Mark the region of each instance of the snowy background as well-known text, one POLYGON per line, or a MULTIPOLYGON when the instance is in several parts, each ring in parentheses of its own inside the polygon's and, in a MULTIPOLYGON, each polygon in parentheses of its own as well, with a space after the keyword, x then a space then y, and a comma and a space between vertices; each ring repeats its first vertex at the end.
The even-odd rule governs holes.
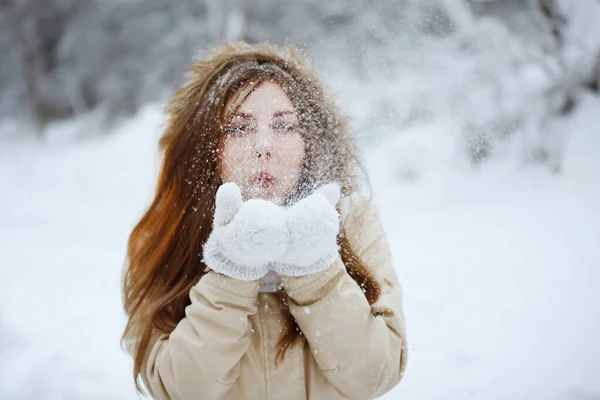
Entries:
POLYGON ((600 399, 600 76, 600 0, 402 1, 378 3, 256 0, 200 1, 124 0, 120 1, 22 0, 0 3, 0 186, 0 240, 3 256, 0 265, 0 399, 136 399, 129 357, 118 347, 125 320, 121 305, 120 282, 127 237, 152 196, 158 165, 156 146, 165 122, 161 108, 192 58, 224 39, 268 40, 299 45, 310 55, 353 123, 372 182, 373 200, 380 208, 404 291, 410 354, 406 377, 385 399, 600 399))

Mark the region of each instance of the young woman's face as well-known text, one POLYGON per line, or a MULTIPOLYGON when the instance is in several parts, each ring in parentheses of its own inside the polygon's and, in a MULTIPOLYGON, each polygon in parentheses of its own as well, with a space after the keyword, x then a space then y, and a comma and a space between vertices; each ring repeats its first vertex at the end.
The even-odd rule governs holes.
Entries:
POLYGON ((223 182, 234 182, 239 186, 245 199, 258 198, 280 203, 297 187, 304 156, 304 141, 301 135, 299 121, 292 103, 280 86, 275 83, 265 82, 259 86, 244 100, 236 111, 230 114, 226 124, 227 130, 221 162, 222 178, 223 182))

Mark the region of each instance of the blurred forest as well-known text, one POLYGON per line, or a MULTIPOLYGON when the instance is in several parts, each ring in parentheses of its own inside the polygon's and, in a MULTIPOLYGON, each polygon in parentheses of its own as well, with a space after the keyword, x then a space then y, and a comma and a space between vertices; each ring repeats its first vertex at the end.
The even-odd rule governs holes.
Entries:
MULTIPOLYGON (((509 136, 520 128, 542 123, 552 117, 568 114, 576 105, 579 91, 598 91, 600 79, 600 38, 593 15, 600 17, 600 0, 388 0, 376 1, 348 0, 182 0, 175 2, 168 0, 5 0, 0 3, 0 91, 0 117, 29 121, 40 135, 48 123, 100 109, 109 121, 132 114, 145 103, 164 99, 184 78, 184 73, 192 60, 224 40, 269 41, 280 44, 293 44, 308 53, 322 72, 333 76, 329 82, 336 88, 355 93, 366 87, 378 93, 373 105, 350 104, 346 107, 359 124, 370 127, 378 123, 397 129, 445 113, 462 113, 460 130, 465 134, 472 160, 484 159, 489 155, 491 142, 509 136), (522 115, 524 105, 528 105, 528 115, 522 115)), ((548 159, 548 151, 537 149, 535 157, 548 159)))
POLYGON ((600 399, 600 212, 600 157, 600 0, 0 0, 0 241, 4 255, 0 267, 0 400, 46 399, 136 400, 130 357, 118 346, 124 327, 121 282, 128 237, 151 198, 158 171, 157 143, 164 125, 163 106, 194 60, 225 40, 266 41, 299 47, 313 62, 350 121, 369 174, 370 188, 386 229, 397 272, 405 290, 410 365, 404 382, 384 399, 600 399))

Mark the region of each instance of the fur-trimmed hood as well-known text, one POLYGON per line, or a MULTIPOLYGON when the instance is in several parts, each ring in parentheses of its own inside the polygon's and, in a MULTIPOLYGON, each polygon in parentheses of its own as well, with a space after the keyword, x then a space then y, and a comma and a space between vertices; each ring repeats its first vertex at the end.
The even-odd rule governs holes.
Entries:
POLYGON ((307 150, 307 157, 298 195, 304 197, 323 184, 335 181, 342 187, 342 194, 347 195, 355 191, 367 176, 361 162, 354 138, 351 133, 348 119, 342 112, 325 86, 312 64, 297 50, 291 47, 281 48, 269 43, 250 44, 242 42, 224 44, 210 52, 206 57, 193 63, 190 71, 191 81, 182 88, 172 101, 168 111, 173 115, 183 111, 198 101, 193 101, 194 96, 204 96, 210 100, 218 99, 220 94, 236 79, 236 74, 240 74, 249 69, 268 69, 274 65, 293 83, 294 98, 291 99, 297 109, 300 122, 306 132, 304 136, 307 150))

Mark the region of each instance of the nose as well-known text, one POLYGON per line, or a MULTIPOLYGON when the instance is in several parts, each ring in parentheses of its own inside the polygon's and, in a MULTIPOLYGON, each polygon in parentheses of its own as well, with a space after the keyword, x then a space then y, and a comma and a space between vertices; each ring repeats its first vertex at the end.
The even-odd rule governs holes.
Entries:
POLYGON ((260 159, 265 159, 267 160, 271 158, 271 154, 270 151, 257 151, 256 154, 257 158, 260 159))
POLYGON ((261 129, 256 136, 254 147, 254 151, 257 158, 263 160, 267 160, 271 158, 273 149, 273 141, 272 134, 266 129, 261 129))

